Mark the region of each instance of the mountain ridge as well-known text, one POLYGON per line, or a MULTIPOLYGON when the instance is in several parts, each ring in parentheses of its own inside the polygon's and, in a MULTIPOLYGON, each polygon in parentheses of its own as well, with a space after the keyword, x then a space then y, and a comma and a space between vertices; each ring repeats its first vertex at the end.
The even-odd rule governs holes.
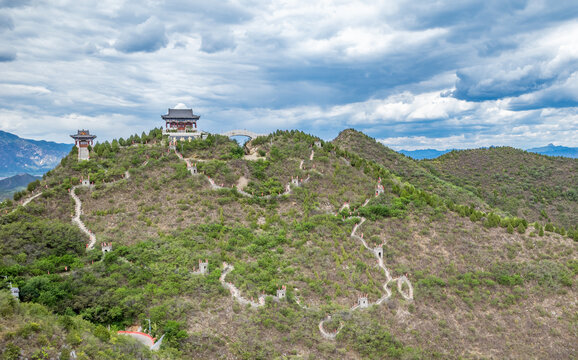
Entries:
POLYGON ((28 184, 41 178, 37 176, 33 176, 29 174, 18 174, 11 177, 0 179, 0 201, 11 197, 16 192, 25 189, 28 184))
MULTIPOLYGON (((541 147, 536 147, 527 149, 524 151, 536 153, 543 155, 573 158, 578 158, 578 147, 574 147, 556 146, 551 144, 541 147)), ((403 150, 396 150, 398 152, 416 160, 434 159, 451 151, 468 150, 474 150, 472 149, 450 149, 444 150, 430 149, 408 150, 403 150)), ((483 149, 496 147, 498 146, 491 146, 489 147, 483 147, 483 149)))
POLYGON ((8 177, 23 173, 28 173, 34 175, 41 175, 58 165, 61 159, 68 154, 73 146, 72 144, 64 144, 41 140, 41 141, 25 139, 21 138, 16 135, 0 130, 0 177, 8 177))
POLYGON ((544 155, 553 156, 558 156, 572 158, 578 158, 578 147, 572 147, 558 146, 551 144, 541 147, 537 147, 528 149, 525 151, 537 153, 544 155))

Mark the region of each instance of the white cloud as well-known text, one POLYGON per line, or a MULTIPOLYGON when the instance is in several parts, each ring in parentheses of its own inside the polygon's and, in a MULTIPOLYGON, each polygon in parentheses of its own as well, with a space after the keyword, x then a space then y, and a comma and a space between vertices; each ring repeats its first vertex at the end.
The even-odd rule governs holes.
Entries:
POLYGON ((19 84, 14 84, 0 83, 0 97, 10 97, 33 96, 46 95, 51 93, 51 91, 44 87, 40 86, 31 86, 19 84))
POLYGON ((243 127, 255 129, 299 128, 328 138, 344 128, 353 126, 380 138, 390 137, 410 146, 412 140, 437 143, 480 144, 492 140, 542 145, 556 137, 575 142, 578 63, 578 23, 572 16, 572 6, 534 1, 513 4, 474 1, 425 3, 418 1, 381 2, 253 0, 242 4, 235 0, 216 3, 154 0, 87 1, 57 0, 7 8, 0 43, 0 64, 2 70, 0 128, 23 135, 63 141, 74 128, 93 126, 101 138, 129 135, 160 124, 159 115, 172 105, 181 102, 193 107, 202 115, 201 123, 212 131, 243 127), (458 98, 445 95, 454 90, 458 98), (35 120, 21 121, 26 116, 35 120))
POLYGON ((117 138, 121 136, 127 136, 147 130, 153 127, 145 125, 139 117, 116 114, 109 114, 105 115, 91 116, 75 113, 69 113, 58 116, 43 114, 35 108, 30 108, 23 111, 12 111, 4 109, 0 109, 2 116, 0 119, 0 129, 17 134, 22 137, 39 140, 44 140, 48 139, 59 142, 68 143, 72 142, 69 135, 74 133, 78 129, 86 128, 99 137, 103 141, 107 139, 117 138), (47 122, 50 126, 46 126, 47 122))
MULTIPOLYGON (((574 111, 569 111, 557 109, 550 109, 542 111, 533 111, 525 112, 524 116, 532 120, 520 126, 508 126, 509 117, 499 115, 495 118, 502 126, 491 132, 467 132, 457 135, 436 137, 422 136, 402 136, 378 139, 381 143, 396 150, 436 149, 440 150, 473 148, 495 146, 511 146, 521 148, 528 148, 549 143, 573 147, 578 147, 578 113, 574 111)), ((478 116, 484 116, 484 112, 478 116)))
POLYGON ((153 52, 165 47, 168 42, 168 39, 165 32, 165 27, 164 23, 154 16, 150 16, 145 22, 137 25, 134 29, 130 29, 123 33, 121 35, 115 43, 114 46, 117 50, 128 53, 141 52, 153 52))
POLYGON ((578 21, 572 21, 561 24, 553 29, 529 32, 518 39, 519 46, 514 50, 506 51, 499 56, 488 61, 484 61, 473 66, 460 70, 460 79, 457 83, 457 89, 454 94, 459 98, 467 100, 477 100, 498 99, 506 97, 513 97, 543 91, 566 81, 574 72, 578 71, 578 48, 575 43, 578 36, 578 21))

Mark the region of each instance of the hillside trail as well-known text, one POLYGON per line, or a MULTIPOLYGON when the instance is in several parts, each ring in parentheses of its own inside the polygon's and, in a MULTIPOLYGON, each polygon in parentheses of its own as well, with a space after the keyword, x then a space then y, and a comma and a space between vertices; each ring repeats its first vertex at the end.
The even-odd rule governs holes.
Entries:
MULTIPOLYGON (((382 287, 385 294, 373 303, 369 302, 367 296, 364 296, 364 300, 362 302, 362 297, 359 298, 358 304, 354 305, 348 312, 352 312, 358 309, 368 308, 368 307, 381 304, 385 302, 392 296, 392 292, 389 288, 389 284, 393 281, 397 281, 397 288, 402 297, 407 300, 413 300, 413 288, 411 283, 405 275, 397 278, 392 277, 389 270, 385 265, 383 259, 383 251, 379 252, 375 249, 371 249, 363 237, 363 232, 360 237, 357 232, 366 221, 366 217, 361 217, 359 223, 355 224, 350 235, 351 238, 361 242, 365 248, 371 252, 376 257, 379 268, 383 270, 386 280, 382 287), (403 284, 407 284, 408 289, 407 295, 403 290, 403 284)), ((339 328, 331 332, 325 331, 324 324, 332 319, 331 314, 320 322, 318 326, 321 334, 325 339, 334 340, 343 327, 343 324, 340 324, 339 328)), ((338 216, 342 210, 350 208, 348 203, 346 202, 335 215, 338 216)), ((369 198, 364 201, 360 208, 367 206, 371 198, 369 198)), ((343 219, 345 220, 355 218, 354 215, 343 219)), ((378 187, 381 186, 381 178, 378 183, 378 187)), ((382 245, 385 245, 385 241, 382 245)))
MULTIPOLYGON (((280 299, 276 296, 268 295, 263 294, 259 296, 258 301, 254 301, 254 299, 248 299, 243 297, 240 290, 233 284, 225 280, 227 275, 235 268, 231 265, 224 262, 222 273, 219 279, 224 288, 228 289, 234 299, 242 305, 249 305, 254 308, 265 306, 265 297, 271 297, 275 299, 280 299)), ((310 180, 310 176, 309 175, 306 179, 292 178, 292 181, 285 186, 285 191, 277 195, 262 195, 258 197, 268 199, 273 197, 277 197, 291 194, 293 186, 300 186, 310 180)), ((237 191, 240 194, 247 197, 257 197, 257 195, 251 194, 243 190, 240 185, 242 184, 246 185, 248 182, 247 178, 241 177, 238 182, 237 186, 233 186, 237 191)), ((205 174, 201 174, 206 177, 210 185, 212 190, 230 189, 223 184, 219 185, 209 176, 205 174)), ((184 161, 189 167, 191 163, 189 159, 185 158, 175 147, 174 151, 178 158, 184 161)), ((304 160, 301 160, 299 168, 302 169, 304 160)), ((310 159, 313 159, 314 151, 311 152, 310 159)))
MULTIPOLYGON (((275 198, 291 194, 293 186, 300 186, 306 183, 311 179, 309 175, 306 179, 295 179, 297 180, 286 184, 284 191, 278 194, 262 195, 261 196, 246 192, 239 185, 235 186, 233 184, 232 188, 236 188, 237 192, 242 195, 246 197, 257 197, 266 199, 275 198)), ((226 189, 231 189, 223 184, 219 185, 209 176, 203 173, 203 174, 207 179, 210 185, 211 189, 215 190, 226 189)), ((191 163, 191 160, 186 158, 175 148, 174 151, 178 158, 184 161, 188 167, 191 163)), ((238 180, 241 181, 241 179, 238 180)))
MULTIPOLYGON (((81 219, 82 211, 82 203, 80 199, 76 194, 76 189, 80 187, 85 187, 92 188, 93 185, 74 185, 70 191, 70 195, 75 202, 75 213, 72 219, 72 222, 77 225, 82 232, 89 236, 89 242, 86 247, 87 251, 93 249, 96 242, 96 236, 89 230, 81 219)), ((131 176, 129 171, 125 171, 123 179, 118 180, 108 183, 109 185, 117 182, 121 180, 128 180, 131 176)), ((145 161, 142 166, 145 166, 149 161, 145 161)))
POLYGON ((25 200, 22 204, 22 206, 24 206, 28 205, 31 201, 35 199, 41 195, 42 195, 42 192, 38 192, 40 193, 36 194, 33 196, 25 200))
MULTIPOLYGON (((369 302, 366 297, 365 302, 360 302, 352 307, 349 312, 381 304, 388 300, 392 295, 389 285, 393 281, 397 281, 397 288, 402 297, 407 300, 413 300, 413 288, 410 282, 405 275, 397 278, 392 277, 389 270, 385 265, 383 259, 376 250, 369 247, 362 234, 360 236, 356 233, 365 222, 367 218, 361 217, 360 222, 355 225, 350 235, 351 238, 358 241, 376 257, 379 268, 384 272, 386 280, 382 286, 384 294, 373 303, 369 302), (403 284, 407 284, 408 290, 406 294, 403 290, 403 284)), ((232 297, 238 302, 243 305, 250 305, 253 309, 265 305, 265 294, 261 295, 257 301, 243 297, 240 290, 233 284, 226 281, 226 276, 235 268, 231 265, 224 262, 222 273, 219 279, 222 285, 230 292, 232 297)), ((342 324, 335 330, 331 332, 325 331, 324 324, 332 319, 331 314, 317 324, 321 335, 324 339, 334 340, 344 325, 342 324)), ((302 180, 297 179, 296 184, 294 179, 286 185, 286 189, 284 193, 277 195, 263 195, 262 198, 270 198, 273 196, 279 196, 291 194, 292 184, 299 185, 310 180, 309 174, 306 179, 302 180)), ((212 189, 216 190, 226 188, 223 183, 220 187, 211 177, 206 175, 212 189)), ((244 196, 252 197, 256 196, 243 191, 237 184, 237 191, 244 196)), ((189 165, 189 161, 182 156, 175 148, 175 154, 189 165)), ((338 216, 341 211, 349 207, 347 201, 335 215, 338 216)), ((315 152, 313 149, 308 159, 312 162, 314 158, 315 152)), ((367 198, 360 207, 367 206, 371 198, 367 198)), ((299 169, 303 170, 304 160, 300 160, 299 169)), ((306 309, 298 300, 298 306, 306 309)), ((381 185, 381 178, 378 183, 378 189, 381 185)), ((355 217, 351 216, 343 220, 351 219, 355 217)), ((348 160, 344 160, 349 164, 348 160)))
MULTIPOLYGON (((44 192, 40 192, 24 200, 19 206, 23 206, 23 207, 27 206, 30 202, 39 197, 44 192)), ((16 211, 18 207, 17 205, 15 208, 10 211, 10 213, 12 213, 16 211)))
MULTIPOLYGON (((71 188, 69 193, 75 203, 75 213, 72 218, 72 222, 84 233, 89 237, 89 242, 86 246, 87 251, 93 249, 96 242, 96 237, 86 226, 80 217, 82 214, 82 203, 80 199, 75 192, 77 188, 83 186, 88 186, 86 185, 76 185, 71 188)), ((41 190, 40 192, 28 198, 22 202, 21 206, 25 207, 32 201, 42 195, 43 193, 41 190)), ((131 176, 129 171, 125 171, 123 179, 130 179, 131 176)), ((109 185, 121 180, 118 180, 108 183, 109 185)), ((141 165, 142 166, 146 166, 148 160, 141 165)), ((17 207, 10 212, 16 211, 17 207)), ((94 185, 88 185, 89 188, 94 185)))
POLYGON ((77 188, 84 185, 77 185, 73 186, 70 192, 70 196, 72 197, 75 202, 75 214, 72 220, 72 222, 76 224, 82 232, 89 236, 89 242, 86 247, 87 251, 93 249, 96 242, 96 236, 90 231, 88 229, 80 217, 82 214, 82 203, 78 196, 77 196, 75 192, 77 188))
POLYGON ((235 268, 231 265, 223 262, 223 270, 219 279, 221 283, 226 289, 230 291, 232 297, 238 302, 242 305, 249 305, 255 308, 265 305, 264 297, 260 297, 258 302, 253 301, 253 299, 250 300, 242 297, 240 290, 233 284, 225 281, 226 276, 235 268))
MULTIPOLYGON (((383 270, 386 280, 382 286, 385 294, 373 303, 366 302, 363 306, 359 303, 351 308, 349 312, 375 305, 379 305, 388 300, 393 295, 388 285, 393 281, 397 281, 397 288, 402 297, 407 300, 413 300, 413 288, 410 281, 405 275, 397 278, 392 277, 389 270, 385 265, 383 260, 373 248, 372 250, 362 236, 357 235, 357 232, 367 219, 361 216, 360 222, 354 225, 350 237, 355 240, 361 242, 366 249, 372 252, 377 259, 378 266, 383 270), (407 294, 402 290, 405 283, 407 287, 407 294)), ((235 268, 231 265, 223 262, 223 270, 219 280, 223 286, 230 292, 232 297, 238 302, 243 305, 249 305, 253 308, 264 306, 266 297, 280 298, 276 296, 261 294, 257 301, 243 297, 240 290, 233 284, 226 281, 226 276, 235 268)), ((93 249, 96 242, 96 236, 89 230, 81 219, 82 211, 82 203, 80 199, 76 194, 76 188, 88 185, 77 185, 72 187, 70 194, 75 203, 75 214, 72 220, 79 228, 83 232, 88 235, 90 240, 87 246, 87 250, 93 249)), ((339 328, 331 332, 325 331, 324 324, 332 319, 331 314, 317 324, 321 335, 324 339, 334 340, 344 325, 340 323, 339 328)), ((286 185, 285 192, 278 195, 263 195, 262 198, 268 198, 286 195, 290 194, 293 186, 300 186, 309 181, 310 175, 305 179, 294 179, 286 185)), ((223 185, 219 186, 209 176, 205 175, 214 190, 225 189, 223 185)), ((249 197, 257 197, 257 195, 250 194, 242 190, 237 190, 241 195, 249 197)), ((182 161, 188 162, 175 148, 175 153, 182 161)), ((369 202, 371 198, 367 198, 360 207, 365 207, 369 202)), ((344 203, 339 212, 349 207, 349 203, 344 203)), ((26 204, 42 194, 42 192, 27 200, 26 204)), ((126 170, 124 179, 130 179, 130 173, 126 170)), ((309 159, 312 161, 314 157, 314 150, 312 150, 309 159)), ((298 305, 305 309, 308 309, 297 301, 298 305)), ((300 164, 299 168, 302 169, 303 165, 303 159, 300 164)), ((343 220, 355 218, 353 215, 343 220)))

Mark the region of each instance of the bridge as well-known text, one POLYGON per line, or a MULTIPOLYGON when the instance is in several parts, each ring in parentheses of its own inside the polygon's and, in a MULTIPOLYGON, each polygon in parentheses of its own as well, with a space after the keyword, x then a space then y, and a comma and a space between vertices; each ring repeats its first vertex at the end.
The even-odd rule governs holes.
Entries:
POLYGON ((251 131, 237 129, 239 130, 233 130, 220 134, 220 135, 229 137, 234 136, 245 136, 250 138, 251 139, 255 139, 256 137, 263 136, 267 136, 267 134, 261 134, 255 133, 251 131))

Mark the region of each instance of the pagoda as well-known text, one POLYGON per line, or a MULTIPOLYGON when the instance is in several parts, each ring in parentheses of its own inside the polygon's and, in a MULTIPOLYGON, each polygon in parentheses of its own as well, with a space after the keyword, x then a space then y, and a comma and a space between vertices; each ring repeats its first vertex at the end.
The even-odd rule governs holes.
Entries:
POLYGON ((76 134, 70 136, 75 140, 75 144, 78 148, 78 160, 89 160, 90 156, 88 146, 93 145, 93 141, 97 136, 90 134, 89 130, 78 130, 76 134))
POLYGON ((163 133, 169 136, 171 140, 184 140, 198 137, 202 137, 203 132, 199 131, 197 127, 197 122, 201 116, 194 114, 192 109, 186 108, 183 104, 179 104, 174 108, 169 108, 167 114, 160 116, 165 122, 165 128, 163 133))

